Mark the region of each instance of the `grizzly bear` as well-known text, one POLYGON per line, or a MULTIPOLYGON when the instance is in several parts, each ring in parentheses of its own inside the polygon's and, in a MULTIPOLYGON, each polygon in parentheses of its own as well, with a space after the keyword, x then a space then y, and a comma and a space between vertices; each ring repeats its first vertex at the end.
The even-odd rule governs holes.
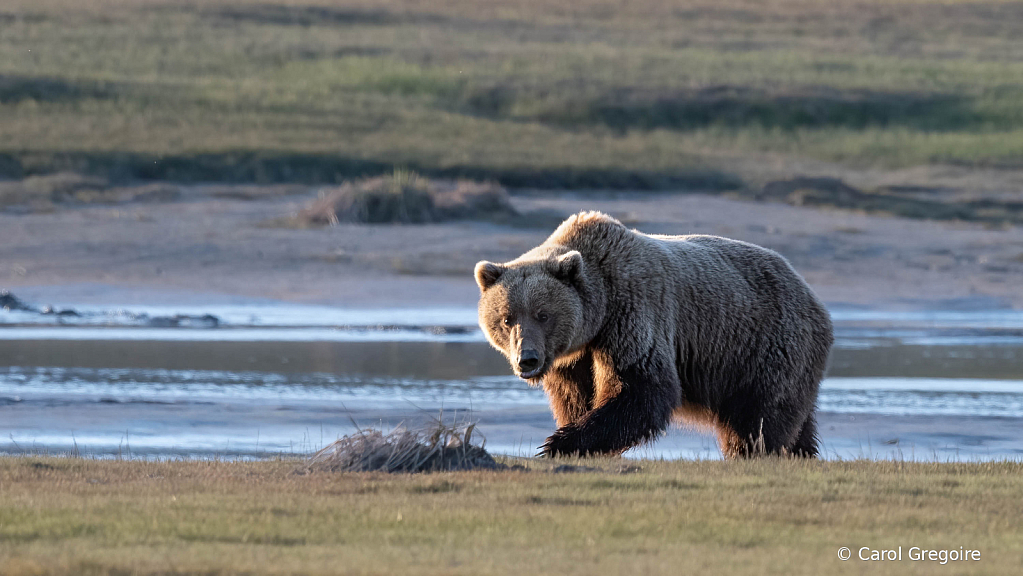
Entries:
POLYGON ((474 268, 480 291, 479 322, 489 342, 508 358, 516 375, 545 390, 558 428, 541 447, 543 456, 618 454, 663 432, 673 418, 691 424, 714 427, 723 455, 732 458, 769 454, 817 456, 816 398, 834 336, 829 313, 796 271, 778 253, 749 243, 707 235, 670 236, 642 234, 599 212, 585 212, 569 217, 543 244, 504 264, 481 261, 474 268))

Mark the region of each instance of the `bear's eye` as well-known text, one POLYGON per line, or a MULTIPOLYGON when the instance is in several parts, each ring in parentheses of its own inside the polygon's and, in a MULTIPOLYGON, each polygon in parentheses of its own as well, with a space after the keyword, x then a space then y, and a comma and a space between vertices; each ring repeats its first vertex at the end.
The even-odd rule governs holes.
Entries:
POLYGON ((536 316, 537 320, 542 323, 543 323, 547 322, 549 318, 548 314, 547 314, 543 312, 539 312, 536 316))
POLYGON ((511 327, 513 323, 513 320, 511 316, 508 316, 504 317, 503 322, 504 326, 509 327, 511 327))

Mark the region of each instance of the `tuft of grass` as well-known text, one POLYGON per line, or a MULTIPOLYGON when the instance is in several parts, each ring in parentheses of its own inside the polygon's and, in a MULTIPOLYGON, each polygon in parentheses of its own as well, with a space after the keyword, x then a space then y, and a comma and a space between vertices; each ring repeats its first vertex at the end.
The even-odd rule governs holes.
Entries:
POLYGON ((334 189, 321 190, 320 197, 293 218, 286 219, 283 224, 301 227, 336 225, 340 223, 425 223, 459 219, 508 219, 519 215, 512 206, 506 189, 492 183, 479 183, 466 180, 451 181, 426 179, 407 169, 395 169, 391 177, 378 177, 344 184, 334 189))
POLYGON ((128 202, 164 202, 176 200, 182 196, 178 186, 167 183, 147 183, 124 186, 115 186, 105 178, 85 175, 72 172, 59 172, 54 174, 30 176, 22 180, 0 181, 0 209, 16 207, 33 211, 51 211, 58 205, 69 205, 128 202))
POLYGON ((755 197, 760 200, 783 202, 794 205, 849 209, 870 213, 917 219, 972 221, 994 226, 1000 226, 1023 223, 1023 202, 989 198, 972 200, 932 199, 918 197, 915 187, 904 190, 898 187, 871 191, 861 191, 836 178, 822 177, 798 177, 789 180, 768 182, 755 197))
POLYGON ((437 419, 430 427, 420 430, 410 430, 401 425, 386 434, 376 429, 359 430, 354 434, 343 437, 320 450, 310 457, 305 466, 304 471, 324 470, 336 472, 365 472, 380 471, 392 473, 408 473, 501 468, 482 445, 473 444, 474 423, 448 425, 437 419))

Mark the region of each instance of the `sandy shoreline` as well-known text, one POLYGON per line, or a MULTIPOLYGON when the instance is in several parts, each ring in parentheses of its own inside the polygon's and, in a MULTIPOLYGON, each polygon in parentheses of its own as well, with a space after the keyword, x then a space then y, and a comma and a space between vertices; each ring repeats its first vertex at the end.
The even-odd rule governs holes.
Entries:
POLYGON ((246 200, 207 196, 197 187, 180 202, 81 206, 34 214, 0 213, 0 286, 34 301, 126 305, 132 304, 227 303, 240 298, 353 307, 417 307, 474 306, 478 295, 470 273, 476 260, 508 260, 544 240, 560 218, 580 210, 602 210, 645 232, 674 234, 697 233, 717 234, 761 244, 785 255, 829 305, 894 309, 1023 309, 1023 226, 989 229, 977 224, 913 220, 736 200, 702 195, 620 193, 521 193, 513 199, 520 212, 536 215, 536 226, 524 228, 477 222, 398 226, 347 225, 307 230, 268 227, 265 222, 294 212, 316 196, 314 188, 300 194, 246 200))

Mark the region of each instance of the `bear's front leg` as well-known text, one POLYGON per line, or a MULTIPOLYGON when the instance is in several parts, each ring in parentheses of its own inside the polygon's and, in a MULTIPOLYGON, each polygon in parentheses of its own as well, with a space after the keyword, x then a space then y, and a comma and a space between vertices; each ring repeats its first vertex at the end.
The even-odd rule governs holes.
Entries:
POLYGON ((593 361, 590 353, 584 353, 570 363, 556 364, 543 378, 543 386, 548 396, 553 415, 558 426, 565 426, 577 421, 581 418, 591 409, 594 396, 593 361))
POLYGON ((677 405, 681 390, 676 377, 666 363, 650 361, 616 370, 612 373, 619 381, 619 393, 585 414, 576 421, 560 427, 541 447, 542 456, 617 454, 644 442, 665 429, 670 421, 671 413, 677 405))

